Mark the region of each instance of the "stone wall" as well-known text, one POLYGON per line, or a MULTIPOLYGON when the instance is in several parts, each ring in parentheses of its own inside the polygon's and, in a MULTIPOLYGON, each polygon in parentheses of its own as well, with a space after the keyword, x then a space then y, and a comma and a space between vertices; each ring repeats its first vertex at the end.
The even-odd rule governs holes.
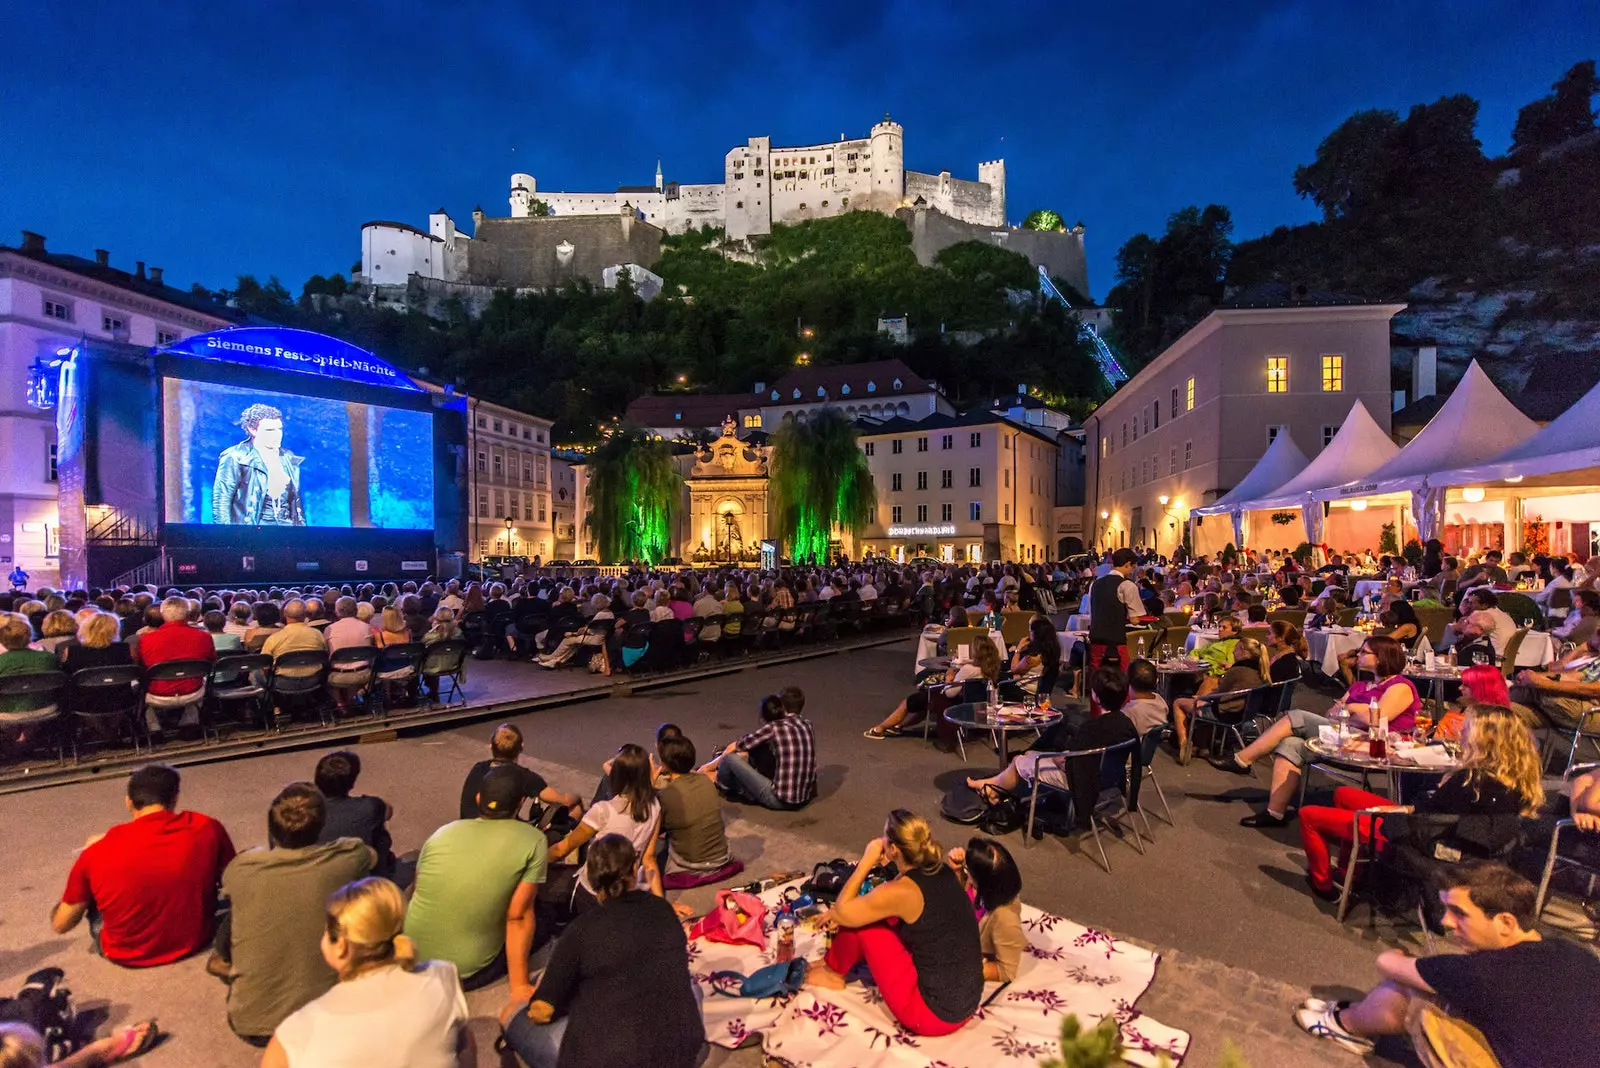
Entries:
POLYGON ((963 241, 975 240, 996 245, 1022 254, 1035 266, 1044 266, 1051 275, 1064 279, 1085 295, 1089 292, 1082 230, 1063 232, 1044 232, 1017 228, 980 226, 952 218, 939 211, 924 209, 903 209, 895 214, 911 228, 913 249, 920 263, 930 266, 940 250, 963 241))
POLYGON ((920 197, 923 201, 923 206, 957 220, 981 226, 1005 227, 1004 189, 995 190, 988 183, 955 179, 946 171, 936 175, 908 171, 905 175, 904 202, 915 208, 920 197))
POLYGON ((582 279, 601 287, 605 267, 624 263, 655 264, 659 258, 663 230, 630 216, 607 215, 535 218, 484 218, 479 222, 473 240, 467 245, 468 259, 467 282, 477 285, 510 288, 549 288, 573 279, 582 279))

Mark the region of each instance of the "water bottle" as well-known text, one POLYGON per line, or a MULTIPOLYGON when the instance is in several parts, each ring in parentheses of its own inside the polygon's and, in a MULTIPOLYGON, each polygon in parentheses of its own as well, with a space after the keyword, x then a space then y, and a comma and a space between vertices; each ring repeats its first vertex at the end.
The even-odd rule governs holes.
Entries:
POLYGON ((1136 659, 1145 659, 1145 639, 1140 637, 1137 644, 1137 648, 1136 659))
POLYGON ((995 712, 998 708, 999 703, 997 685, 993 682, 987 683, 987 705, 988 709, 991 713, 995 712))

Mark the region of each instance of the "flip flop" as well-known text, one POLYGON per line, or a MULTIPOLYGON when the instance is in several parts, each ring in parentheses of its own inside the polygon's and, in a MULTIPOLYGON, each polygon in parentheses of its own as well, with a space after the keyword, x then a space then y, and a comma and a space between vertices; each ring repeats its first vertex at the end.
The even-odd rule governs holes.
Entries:
POLYGON ((870 728, 863 732, 863 737, 874 740, 881 740, 889 736, 887 732, 878 728, 870 728))
POLYGON ((120 1033, 120 1040, 107 1054, 107 1063, 117 1063, 138 1056, 152 1048, 162 1036, 154 1018, 126 1027, 120 1033), (139 1029, 142 1025, 148 1028, 141 1034, 139 1029))

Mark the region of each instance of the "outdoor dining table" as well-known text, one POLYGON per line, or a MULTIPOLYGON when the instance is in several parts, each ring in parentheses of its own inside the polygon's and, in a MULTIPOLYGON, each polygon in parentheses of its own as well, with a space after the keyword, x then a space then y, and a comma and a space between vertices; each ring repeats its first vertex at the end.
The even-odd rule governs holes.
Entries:
POLYGON ((1320 665, 1325 674, 1335 677, 1338 673, 1340 654, 1359 649, 1368 636, 1367 632, 1352 628, 1332 627, 1328 628, 1308 628, 1304 633, 1308 646, 1310 660, 1320 665))
POLYGON ((1026 731, 1039 733, 1061 721, 1063 715, 1057 711, 1020 704, 1001 704, 997 714, 992 713, 986 702, 953 704, 944 711, 945 720, 958 728, 990 731, 995 741, 1001 771, 1009 765, 1009 759, 1008 734, 1026 731))
POLYGON ((1403 785, 1405 776, 1433 776, 1441 778, 1462 766, 1457 752, 1437 746, 1426 746, 1431 752, 1446 751, 1450 757, 1447 763, 1419 763, 1407 755, 1416 749, 1397 749, 1392 735, 1387 755, 1381 758, 1370 757, 1367 738, 1364 732, 1357 732, 1350 747, 1330 746, 1319 737, 1306 740, 1306 762, 1301 778, 1299 803, 1302 808, 1312 769, 1321 769, 1339 779, 1352 778, 1358 773, 1365 789, 1370 777, 1381 776, 1386 780, 1388 796, 1397 804, 1403 804, 1403 785))
POLYGON ((1429 691, 1429 699, 1434 705, 1433 719, 1436 724, 1445 714, 1444 688, 1446 683, 1459 681, 1461 677, 1461 669, 1440 659, 1432 669, 1417 665, 1409 665, 1404 673, 1405 677, 1413 681, 1427 684, 1429 691))
POLYGON ((1172 692, 1173 680, 1180 676, 1196 676, 1205 674, 1209 669, 1209 665, 1204 661, 1176 657, 1170 660, 1157 660, 1155 664, 1159 680, 1158 692, 1170 705, 1173 699, 1172 692))
POLYGON ((935 656, 918 661, 918 672, 931 671, 946 671, 956 662, 954 657, 948 656, 935 656))
MULTIPOLYGON (((916 657, 919 671, 923 661, 934 658, 940 655, 938 651, 938 640, 942 630, 930 636, 926 627, 923 634, 919 636, 916 657)), ((1006 657, 1006 646, 1003 638, 998 630, 992 630, 988 633, 1003 663, 1006 657)), ((948 651, 953 654, 954 650, 948 651)))

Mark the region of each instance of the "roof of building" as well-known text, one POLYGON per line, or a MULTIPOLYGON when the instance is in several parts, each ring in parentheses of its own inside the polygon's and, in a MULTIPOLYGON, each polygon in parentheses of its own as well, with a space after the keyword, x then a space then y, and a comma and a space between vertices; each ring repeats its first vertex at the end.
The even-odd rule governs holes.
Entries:
POLYGON ((772 384, 769 391, 778 391, 781 399, 793 399, 793 391, 799 388, 801 401, 815 400, 818 388, 824 389, 830 399, 845 396, 906 395, 926 392, 934 388, 928 381, 920 377, 898 358, 846 365, 800 367, 789 372, 772 384), (894 384, 897 379, 900 384, 897 389, 894 384))
POLYGON ((1288 284, 1276 281, 1259 283, 1226 295, 1219 307, 1228 308, 1332 307, 1390 303, 1390 301, 1368 299, 1331 291, 1314 290, 1302 284, 1288 284))
POLYGON ((624 415, 624 422, 643 427, 658 427, 681 426, 687 429, 718 426, 726 418, 736 416, 741 407, 748 407, 753 398, 747 394, 702 394, 681 393, 675 394, 643 396, 629 403, 624 415))
POLYGON ((70 254, 27 250, 0 244, 0 253, 10 253, 50 265, 69 272, 150 298, 158 300, 224 321, 241 322, 246 318, 239 310, 220 305, 208 299, 163 283, 159 284, 116 267, 102 266, 94 260, 70 254))
POLYGON ((1004 424, 1011 428, 1028 434, 1053 445, 1058 443, 1056 436, 1038 427, 1016 423, 992 412, 979 409, 954 415, 934 414, 920 420, 897 417, 880 421, 861 419, 856 420, 859 437, 872 437, 927 433, 944 430, 1004 424))
MULTIPOLYGON (((1600 350, 1586 353, 1559 352, 1540 355, 1531 364, 1524 389, 1506 389, 1506 396, 1519 411, 1537 422, 1548 423, 1564 413, 1600 381, 1600 350)), ((1395 411, 1390 418, 1394 428, 1420 428, 1438 412, 1454 387, 1442 389, 1440 393, 1414 401, 1395 411)))
POLYGON ((388 220, 372 220, 362 224, 361 229, 365 229, 369 227, 383 227, 396 229, 413 233, 431 240, 442 242, 442 240, 429 232, 403 222, 388 220))

